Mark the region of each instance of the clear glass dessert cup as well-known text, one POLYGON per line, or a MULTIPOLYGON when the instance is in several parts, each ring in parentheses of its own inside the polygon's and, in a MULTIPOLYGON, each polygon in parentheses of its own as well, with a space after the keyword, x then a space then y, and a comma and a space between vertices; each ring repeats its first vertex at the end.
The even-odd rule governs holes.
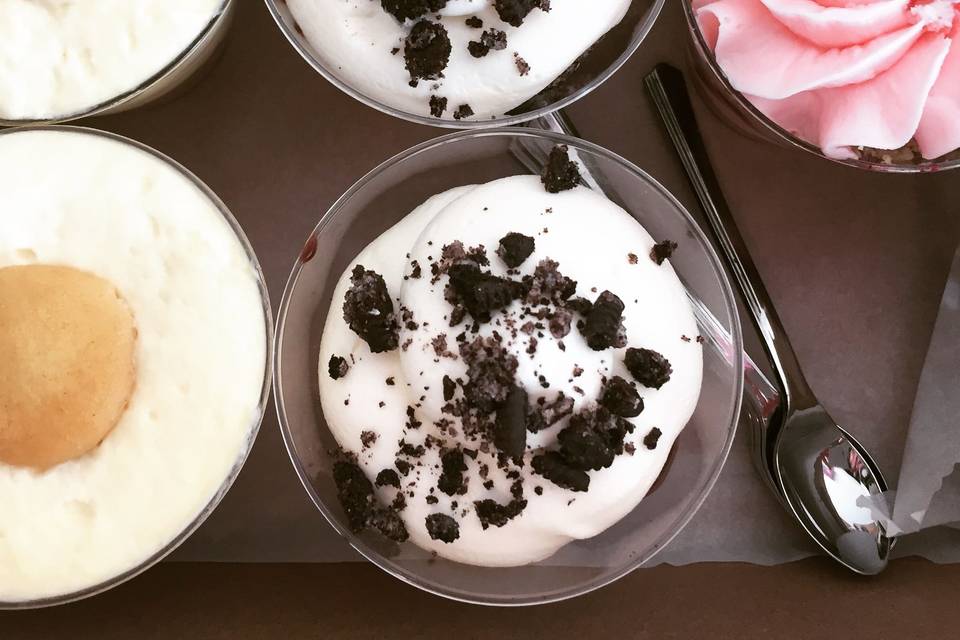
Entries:
POLYGON ((356 89, 343 79, 334 67, 327 64, 306 39, 287 5, 286 0, 264 0, 285 37, 310 66, 343 92, 363 103, 384 113, 419 124, 455 129, 472 129, 510 126, 524 123, 569 106, 598 87, 616 72, 636 51, 650 32, 665 4, 665 0, 633 0, 627 14, 622 21, 589 49, 560 79, 520 106, 495 119, 473 120, 448 120, 412 113, 390 106, 356 89))
POLYGON ((237 0, 223 0, 222 6, 188 47, 159 71, 136 86, 106 101, 77 112, 36 119, 0 119, 0 127, 14 127, 68 122, 84 118, 119 113, 150 104, 165 98, 172 98, 188 88, 216 59, 222 48, 236 12, 237 0))
POLYGON ((171 158, 143 144, 119 135, 91 128, 60 125, 47 125, 0 130, 0 136, 31 130, 68 131, 103 137, 135 148, 147 153, 163 162, 184 176, 202 192, 217 208, 243 248, 256 272, 265 326, 265 367, 255 416, 250 426, 248 441, 228 474, 216 492, 191 522, 170 541, 139 564, 101 583, 81 590, 52 597, 26 601, 6 602, 0 600, 0 610, 32 609, 62 605, 94 596, 107 591, 145 572, 173 552, 202 525, 213 512, 230 489, 240 472, 255 442, 268 402, 272 381, 274 349, 274 330, 272 310, 265 278, 254 250, 239 224, 222 200, 194 174, 171 158))
POLYGON ((692 81, 712 111, 725 122, 744 135, 784 147, 799 149, 835 163, 883 173, 928 173, 960 168, 960 153, 952 154, 946 159, 919 162, 898 163, 894 152, 890 153, 891 162, 863 159, 840 159, 827 156, 817 145, 798 137, 769 118, 758 109, 740 92, 734 88, 719 65, 711 49, 700 30, 692 0, 679 0, 683 6, 689 33, 688 56, 693 73, 692 81))
POLYGON ((648 561, 687 524, 711 490, 728 455, 738 421, 743 383, 742 339, 733 294, 720 260, 689 213, 654 179, 624 159, 597 146, 569 136, 523 128, 504 128, 452 134, 421 144, 383 163, 356 183, 323 216, 305 244, 291 274, 279 309, 274 384, 280 427, 293 464, 310 498, 330 524, 362 555, 395 577, 429 592, 455 600, 490 605, 530 605, 560 600, 584 594, 618 579, 648 561), (436 558, 411 543, 397 545, 374 533, 352 533, 338 500, 332 470, 336 442, 326 426, 318 392, 318 354, 327 313, 338 313, 341 305, 330 299, 341 273, 361 249, 429 197, 452 187, 538 171, 547 153, 557 143, 569 145, 589 175, 588 182, 630 212, 656 238, 673 238, 681 244, 671 263, 691 295, 711 316, 713 327, 700 325, 704 335, 723 336, 717 343, 708 337, 704 347, 704 379, 699 403, 652 491, 629 515, 596 537, 572 542, 545 561, 513 568, 483 568, 436 558))

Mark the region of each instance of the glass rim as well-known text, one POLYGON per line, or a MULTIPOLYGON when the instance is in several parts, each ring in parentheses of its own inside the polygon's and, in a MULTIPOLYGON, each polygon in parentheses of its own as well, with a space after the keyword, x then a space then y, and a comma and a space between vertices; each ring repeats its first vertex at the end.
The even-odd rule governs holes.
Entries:
POLYGON ((190 60, 194 53, 202 47, 214 34, 215 29, 235 4, 235 0, 223 0, 219 8, 200 32, 188 46, 159 70, 133 87, 115 96, 97 104, 72 113, 43 118, 8 119, 0 118, 0 127, 13 128, 52 125, 69 122, 99 115, 104 115, 111 110, 135 99, 175 72, 190 60))
POLYGON ((237 220, 216 193, 185 166, 161 152, 145 144, 118 134, 93 128, 71 125, 53 124, 19 127, 0 130, 0 137, 34 131, 54 131, 92 135, 133 147, 159 160, 186 178, 212 202, 236 237, 255 270, 265 324, 265 362, 256 415, 250 425, 246 444, 219 488, 189 524, 161 548, 134 567, 92 586, 59 595, 21 601, 7 602, 0 600, 0 611, 48 608, 74 602, 98 595, 130 580, 150 569, 174 551, 194 533, 216 509, 236 480, 253 448, 266 412, 272 386, 275 334, 271 303, 264 273, 252 246, 237 220))
POLYGON ((613 162, 629 172, 669 203, 701 246, 720 287, 725 309, 730 319, 734 384, 730 403, 733 409, 722 450, 710 471, 703 489, 679 516, 669 531, 660 537, 647 553, 640 554, 610 574, 592 580, 579 587, 539 597, 481 599, 468 593, 424 583, 419 577, 373 549, 342 524, 314 489, 309 475, 298 455, 286 411, 282 369, 284 333, 291 299, 306 263, 302 254, 297 259, 287 281, 278 311, 274 365, 274 401, 281 433, 287 453, 301 483, 315 506, 336 532, 367 560, 394 577, 421 590, 452 601, 489 606, 518 607, 559 602, 590 593, 616 581, 642 566, 658 553, 684 529, 712 491, 729 456, 738 427, 743 393, 743 339, 736 301, 729 277, 718 255, 701 227, 677 198, 652 176, 625 158, 600 146, 566 134, 520 127, 503 127, 451 133, 416 145, 381 163, 362 177, 331 205, 308 236, 308 243, 318 238, 350 199, 374 181, 385 171, 414 157, 444 146, 484 137, 524 137, 545 139, 555 144, 565 144, 613 162))
POLYGON ((694 40, 693 44, 697 53, 707 62, 713 78, 720 82, 739 107, 750 116, 753 121, 786 145, 838 164, 874 172, 908 174, 935 173, 960 168, 960 158, 942 162, 928 161, 918 164, 890 164, 859 159, 850 159, 834 158, 826 155, 821 148, 791 133, 763 113, 746 98, 743 93, 735 88, 721 68, 702 33, 691 0, 680 0, 683 5, 688 27, 694 40))
POLYGON ((354 99, 382 113, 413 123, 445 129, 464 130, 495 129, 522 124, 570 106, 596 89, 616 73, 632 56, 647 37, 659 18, 667 0, 653 0, 647 15, 628 47, 604 72, 576 91, 555 102, 527 113, 487 120, 448 120, 413 114, 381 102, 359 91, 333 74, 322 61, 300 42, 296 34, 282 17, 277 4, 285 0, 265 0, 268 9, 282 33, 290 44, 308 64, 313 69, 342 92, 354 99))

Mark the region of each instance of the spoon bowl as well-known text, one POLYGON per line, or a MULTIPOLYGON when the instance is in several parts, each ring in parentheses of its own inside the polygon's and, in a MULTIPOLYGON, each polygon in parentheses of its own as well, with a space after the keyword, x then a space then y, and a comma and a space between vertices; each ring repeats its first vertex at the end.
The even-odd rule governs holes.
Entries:
POLYGON ((862 500, 887 490, 887 486, 878 467, 864 447, 849 433, 836 423, 821 405, 789 413, 775 445, 773 474, 787 505, 807 532, 825 551, 850 569, 863 574, 878 574, 887 564, 894 540, 887 536, 885 526, 876 520, 869 508, 860 504, 862 500))

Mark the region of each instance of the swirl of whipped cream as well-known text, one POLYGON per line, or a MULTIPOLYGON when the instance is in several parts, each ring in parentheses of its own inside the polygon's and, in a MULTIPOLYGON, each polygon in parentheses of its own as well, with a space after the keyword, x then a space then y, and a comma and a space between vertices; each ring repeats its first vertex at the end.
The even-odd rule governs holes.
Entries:
POLYGON ((692 0, 702 34, 730 83, 768 117, 796 135, 819 146, 828 157, 846 159, 858 158, 857 147, 897 150, 915 140, 924 159, 936 159, 960 148, 960 0, 692 0))
MULTIPOLYGON (((461 187, 435 195, 365 248, 346 268, 333 294, 319 353, 319 390, 326 424, 342 448, 355 455, 357 465, 372 483, 395 468, 400 471, 404 500, 400 514, 412 543, 452 560, 482 566, 517 566, 547 558, 570 541, 596 536, 628 514, 650 490, 665 464, 671 447, 697 406, 703 374, 702 345, 689 338, 699 331, 681 283, 669 262, 659 265, 648 257, 655 241, 630 214, 600 194, 581 186, 559 194, 547 194, 537 176, 514 176, 479 185, 461 187), (447 275, 431 276, 445 246, 454 241, 489 250, 489 269, 498 276, 532 276, 543 259, 555 259, 564 275, 576 276, 577 295, 593 299, 609 287, 626 303, 622 324, 630 346, 650 347, 668 359, 674 371, 660 389, 638 386, 645 407, 629 420, 636 429, 626 437, 625 450, 608 468, 590 471, 589 491, 572 492, 536 473, 531 459, 556 443, 570 417, 528 434, 521 467, 499 465, 497 451, 468 436, 465 421, 444 408, 459 391, 449 396, 444 379, 466 381, 470 375, 457 333, 467 342, 499 334, 517 364, 514 383, 527 391, 531 407, 554 403, 560 395, 573 400, 570 413, 593 409, 607 378, 615 376, 632 379, 624 363, 624 348, 593 350, 576 327, 561 339, 524 316, 529 303, 517 300, 474 329, 469 321, 450 328, 451 306, 445 295, 447 275), (357 264, 381 274, 402 318, 397 349, 376 353, 348 325, 341 310, 357 264), (439 482, 444 469, 443 450, 474 447, 474 455, 463 457, 465 485, 458 494, 446 493, 439 482), (511 271, 495 251, 501 238, 514 231, 536 239, 532 255, 511 271), (481 500, 508 504, 519 486, 526 506, 516 516, 488 526, 473 507, 481 500), (459 536, 449 543, 433 538, 424 524, 428 518, 446 514, 459 521, 459 536), (421 447, 409 470, 397 462, 409 448, 421 447), (346 372, 333 377, 328 362, 342 357, 346 372), (643 444, 654 427, 661 433, 658 444, 643 444)), ((380 482, 375 489, 381 504, 393 504, 397 489, 380 482)), ((698 456, 696 451, 678 452, 679 457, 698 456)))

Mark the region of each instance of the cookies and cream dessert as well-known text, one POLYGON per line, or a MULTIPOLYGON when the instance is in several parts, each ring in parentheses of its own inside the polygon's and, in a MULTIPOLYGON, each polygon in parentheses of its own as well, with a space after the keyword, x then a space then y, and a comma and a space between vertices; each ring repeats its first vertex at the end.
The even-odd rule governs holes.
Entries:
POLYGON ((663 469, 672 445, 697 406, 702 378, 702 348, 686 293, 668 259, 677 245, 667 239, 657 243, 631 215, 599 193, 579 185, 579 168, 559 146, 542 176, 519 175, 436 194, 370 244, 348 266, 335 288, 320 347, 320 394, 325 422, 341 447, 333 472, 347 520, 354 530, 374 529, 395 540, 412 542, 451 560, 483 566, 514 566, 545 559, 570 541, 597 535, 629 513, 647 493, 663 469))
POLYGON ((798 137, 820 147, 826 156, 839 159, 861 159, 899 165, 936 160, 960 152, 960 0, 692 0, 700 29, 719 66, 733 87, 770 119, 798 137))
POLYGON ((84 112, 132 91, 159 73, 192 45, 224 8, 224 0, 0 0, 0 119, 13 120, 51 119, 84 112))
POLYGON ((183 532, 212 501, 246 453, 260 416, 260 399, 266 362, 266 327, 257 269, 215 203, 183 173, 146 151, 96 133, 61 128, 57 130, 13 130, 0 134, 0 411, 0 603, 13 603, 52 598, 90 588, 138 567, 183 532))
POLYGON ((581 55, 622 20, 630 6, 630 0, 398 0, 286 0, 294 20, 328 69, 345 83, 380 103, 414 114, 445 119, 488 119, 502 116, 541 92, 565 72, 581 55))

